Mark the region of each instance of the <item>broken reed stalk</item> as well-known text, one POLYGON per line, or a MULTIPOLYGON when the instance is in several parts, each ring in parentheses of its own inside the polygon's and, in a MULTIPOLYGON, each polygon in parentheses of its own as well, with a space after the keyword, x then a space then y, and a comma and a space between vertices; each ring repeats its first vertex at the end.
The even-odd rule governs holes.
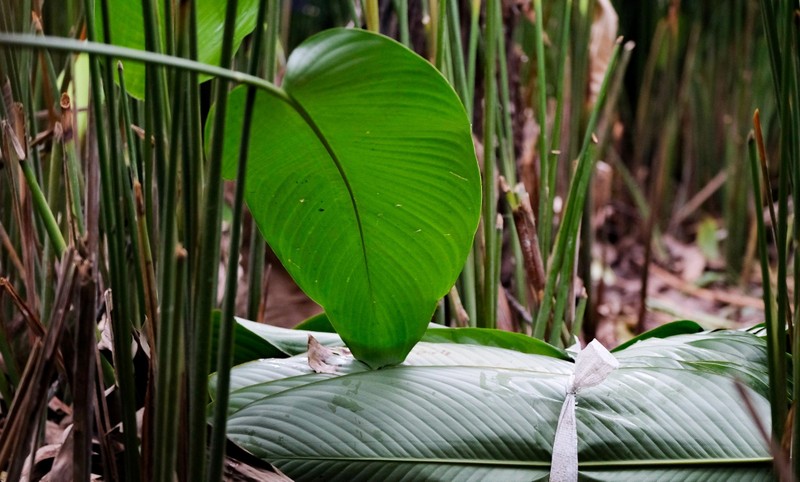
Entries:
POLYGON ((539 306, 545 287, 545 273, 543 259, 540 248, 534 215, 529 196, 522 183, 518 183, 512 191, 504 178, 500 176, 500 185, 511 208, 522 253, 524 267, 529 283, 530 294, 536 305, 539 306))

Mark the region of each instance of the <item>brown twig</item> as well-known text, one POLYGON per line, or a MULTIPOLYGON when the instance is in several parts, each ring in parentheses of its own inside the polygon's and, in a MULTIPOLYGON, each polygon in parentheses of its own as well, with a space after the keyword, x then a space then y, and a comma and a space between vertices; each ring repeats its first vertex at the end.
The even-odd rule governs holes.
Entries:
POLYGON ((12 263, 16 269, 20 278, 25 279, 26 275, 26 271, 8 235, 1 222, 0 223, 0 242, 6 250, 12 263))
POLYGON ((524 266, 528 280, 532 298, 539 304, 545 288, 545 274, 543 260, 540 249, 534 216, 529 196, 522 184, 518 184, 512 192, 505 179, 501 175, 500 180, 500 186, 511 208, 522 252, 524 266))
POLYGON ((62 271, 56 293, 56 298, 47 331, 43 339, 37 339, 30 354, 23 378, 11 406, 4 431, 3 442, 0 446, 0 467, 4 466, 7 461, 11 460, 8 472, 8 480, 18 480, 33 437, 39 425, 37 421, 47 400, 47 392, 54 369, 58 362, 58 348, 69 310, 74 298, 75 279, 74 275, 76 266, 74 261, 75 251, 70 247, 63 257, 62 271))
POLYGON ((756 298, 743 295, 705 289, 684 281, 684 280, 657 265, 651 264, 650 270, 665 282, 669 286, 689 295, 708 301, 724 303, 732 306, 752 308, 764 310, 763 300, 756 298))
POLYGON ((461 301, 460 296, 457 289, 455 285, 450 289, 448 298, 456 318, 457 326, 464 327, 468 326, 469 321, 469 317, 461 301))
POLYGON ((93 428, 92 417, 94 410, 94 384, 95 340, 97 292, 94 277, 94 270, 90 261, 79 259, 78 264, 78 277, 79 289, 78 302, 79 314, 75 331, 73 386, 71 390, 74 398, 73 429, 70 435, 73 439, 72 480, 89 480, 91 471, 91 449, 93 428))

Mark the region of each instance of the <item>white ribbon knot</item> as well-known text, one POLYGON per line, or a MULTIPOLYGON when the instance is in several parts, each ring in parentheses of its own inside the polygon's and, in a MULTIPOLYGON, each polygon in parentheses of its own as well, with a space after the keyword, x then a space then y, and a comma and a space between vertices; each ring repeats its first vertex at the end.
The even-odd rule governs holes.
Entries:
POLYGON ((578 353, 575 364, 574 373, 570 377, 566 387, 566 395, 559 418, 554 439, 551 465, 550 482, 576 482, 578 478, 578 445, 575 409, 576 403, 576 395, 581 389, 595 386, 603 382, 613 370, 619 366, 617 359, 610 353, 595 339, 578 353))

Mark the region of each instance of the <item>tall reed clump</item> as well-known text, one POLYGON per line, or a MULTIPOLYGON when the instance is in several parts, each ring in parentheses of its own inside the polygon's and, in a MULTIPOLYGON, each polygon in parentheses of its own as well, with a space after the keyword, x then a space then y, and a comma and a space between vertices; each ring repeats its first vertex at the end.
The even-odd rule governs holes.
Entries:
MULTIPOLYGON (((621 28, 632 35, 640 47, 634 54, 628 71, 620 110, 625 131, 622 143, 609 146, 606 157, 623 180, 637 209, 634 217, 645 220, 640 239, 646 249, 645 264, 670 262, 663 232, 684 242, 694 242, 702 251, 709 269, 697 283, 725 282, 730 285, 750 286, 754 264, 755 226, 748 209, 749 169, 743 169, 740 156, 745 149, 750 113, 758 105, 765 119, 771 119, 775 112, 773 99, 760 99, 757 94, 771 88, 768 53, 757 1, 743 0, 730 3, 727 15, 721 16, 711 3, 652 3, 629 2, 619 8, 621 28), (703 244, 704 227, 711 233, 710 242, 703 244)), ((641 306, 639 329, 644 329, 644 316, 647 305, 648 269, 642 271, 641 306)), ((729 314, 721 310, 719 315, 724 318, 729 314)))
POLYGON ((800 138, 797 134, 800 123, 800 113, 797 108, 800 97, 797 80, 800 73, 800 51, 798 47, 798 10, 792 2, 771 2, 761 1, 760 5, 772 76, 772 85, 777 114, 776 124, 773 128, 779 135, 770 137, 765 135, 759 111, 753 117, 754 128, 748 139, 750 170, 753 181, 755 208, 758 225, 758 245, 763 284, 763 296, 765 307, 765 323, 769 355, 770 399, 772 411, 772 425, 771 430, 776 464, 788 464, 795 478, 800 477, 800 458, 797 454, 800 447, 800 420, 797 416, 797 392, 800 380, 800 334, 797 329, 800 294, 797 288, 800 277, 800 259, 797 255, 800 223, 796 214, 796 203, 800 196, 800 138), (773 183, 773 168, 777 168, 777 187, 773 183), (772 146, 770 141, 777 138, 777 146, 772 146), (787 387, 787 372, 792 383, 787 387), (774 243, 774 252, 768 248, 774 243))
MULTIPOLYGON (((53 395, 74 406, 71 462, 58 470, 64 479, 88 480, 92 464, 92 435, 97 424, 104 479, 113 480, 173 480, 176 471, 183 480, 220 480, 225 448, 224 422, 212 435, 209 454, 207 440, 207 377, 213 367, 221 373, 229 372, 232 341, 230 325, 237 288, 236 262, 229 263, 233 273, 225 280, 218 359, 211 360, 211 327, 217 296, 222 206, 221 153, 227 96, 231 80, 275 90, 260 77, 274 78, 281 7, 279 1, 205 2, 86 2, 5 2, 0 6, 2 103, 2 180, 0 218, 2 279, 0 346, 4 367, 0 390, 6 422, 0 447, 0 464, 15 481, 25 469, 25 459, 44 443, 39 434, 47 419, 46 401, 53 395), (202 104, 207 93, 199 81, 210 77, 217 107, 208 153, 204 152, 202 104), (230 71, 237 50, 250 75, 230 71), (218 27, 224 32, 217 45, 208 32, 218 27), (250 41, 240 50, 241 39, 251 31, 250 41), (109 45, 146 47, 146 52, 109 45)), ((237 260, 243 211, 241 178, 234 197, 229 259, 237 260)), ((254 276, 250 293, 260 293, 261 276, 254 276)), ((253 242, 252 252, 263 252, 265 245, 253 242)))
POLYGON ((518 330, 557 345, 572 344, 573 336, 579 333, 586 296, 581 286, 576 289, 578 251, 582 219, 599 140, 605 137, 599 126, 610 126, 623 75, 633 44, 610 44, 593 100, 585 97, 589 75, 589 33, 594 17, 594 2, 561 2, 545 11, 541 1, 533 1, 520 17, 497 1, 471 2, 469 12, 459 12, 459 1, 429 1, 429 38, 436 40, 427 52, 463 100, 467 113, 480 125, 473 128, 482 141, 484 193, 482 222, 473 251, 456 286, 441 307, 439 321, 452 319, 455 325, 518 330), (519 119, 525 115, 529 115, 529 124, 539 129, 536 137, 522 135, 519 119), (523 68, 512 44, 519 38, 529 61, 523 68), (501 284, 501 264, 511 260, 510 281, 501 284), (556 224, 554 206, 557 199, 566 198, 556 224), (528 165, 518 166, 522 149, 530 152, 528 165), (523 90, 517 90, 511 83, 522 75, 523 90), (566 187, 556 186, 560 171, 567 180, 566 187), (478 69, 477 57, 483 60, 483 71, 478 69), (481 13, 484 19, 483 29, 478 28, 481 13), (548 34, 544 30, 547 25, 556 26, 548 34), (483 50, 479 50, 479 39, 483 39, 483 50), (546 38, 550 39, 549 49, 545 49, 546 38))

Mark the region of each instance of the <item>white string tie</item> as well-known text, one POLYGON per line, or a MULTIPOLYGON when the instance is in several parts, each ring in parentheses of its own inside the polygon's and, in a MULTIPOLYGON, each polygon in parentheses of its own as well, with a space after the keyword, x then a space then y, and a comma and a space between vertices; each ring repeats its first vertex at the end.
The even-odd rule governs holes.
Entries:
POLYGON ((551 465, 550 482, 576 482, 578 478, 578 446, 576 416, 575 412, 576 402, 576 394, 582 389, 595 386, 603 382, 619 365, 618 360, 595 339, 579 352, 576 358, 574 373, 570 376, 566 388, 566 395, 559 418, 554 439, 551 465))

